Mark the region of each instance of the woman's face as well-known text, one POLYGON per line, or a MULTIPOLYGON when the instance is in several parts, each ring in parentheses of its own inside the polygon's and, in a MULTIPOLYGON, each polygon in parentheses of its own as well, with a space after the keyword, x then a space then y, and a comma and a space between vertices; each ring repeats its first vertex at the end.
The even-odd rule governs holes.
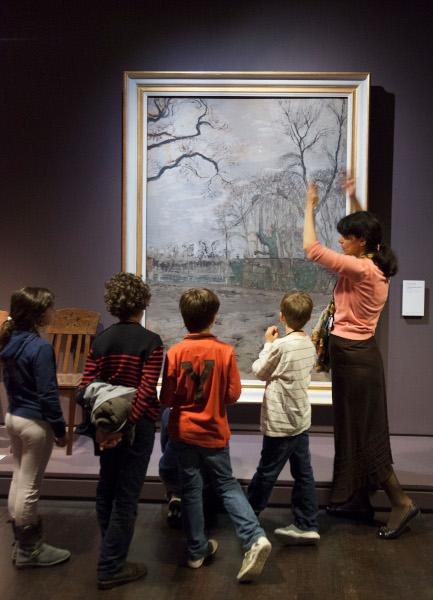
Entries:
POLYGON ((358 238, 352 235, 347 236, 340 236, 339 240, 338 240, 344 254, 358 257, 363 255, 365 252, 365 248, 366 242, 364 238, 358 238))
POLYGON ((53 324, 55 317, 55 310, 54 306, 50 306, 45 312, 42 317, 41 326, 41 327, 45 327, 53 324))

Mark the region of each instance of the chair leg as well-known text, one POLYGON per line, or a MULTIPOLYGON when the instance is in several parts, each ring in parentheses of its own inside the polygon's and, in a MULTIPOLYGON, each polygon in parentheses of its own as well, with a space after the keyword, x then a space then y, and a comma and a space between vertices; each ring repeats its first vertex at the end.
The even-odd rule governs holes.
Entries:
POLYGON ((74 438, 75 418, 76 412, 76 408, 75 393, 73 390, 69 398, 69 406, 68 427, 67 440, 66 455, 72 455, 72 451, 74 438))

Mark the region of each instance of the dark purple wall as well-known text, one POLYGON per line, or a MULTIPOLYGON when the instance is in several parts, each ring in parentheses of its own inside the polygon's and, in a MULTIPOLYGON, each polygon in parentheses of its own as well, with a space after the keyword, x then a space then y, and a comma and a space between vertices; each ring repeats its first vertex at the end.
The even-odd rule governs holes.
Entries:
POLYGON ((1 127, 0 307, 6 307, 11 290, 24 285, 45 285, 56 291, 59 306, 83 306, 104 312, 102 298, 103 281, 120 267, 121 233, 122 71, 127 70, 263 70, 311 71, 369 71, 372 75, 370 190, 370 207, 380 214, 400 259, 400 272, 393 281, 389 306, 378 334, 386 358, 391 428, 394 432, 433 434, 431 356, 433 329, 430 316, 420 320, 406 320, 401 317, 401 279, 426 279, 427 289, 432 287, 432 236, 433 204, 431 196, 432 85, 431 2, 366 2, 302 0, 297 2, 204 0, 187 2, 111 0, 24 2, 17 0, 0 3, 1 127))

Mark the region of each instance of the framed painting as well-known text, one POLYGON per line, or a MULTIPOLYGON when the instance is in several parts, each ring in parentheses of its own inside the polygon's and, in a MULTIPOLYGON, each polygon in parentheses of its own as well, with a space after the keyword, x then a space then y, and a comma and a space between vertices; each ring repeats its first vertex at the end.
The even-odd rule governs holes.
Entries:
MULTIPOLYGON (((336 222, 348 212, 349 203, 340 181, 349 171, 356 179, 358 196, 362 205, 367 206, 369 91, 370 82, 368 73, 203 72, 126 72, 124 81, 122 269, 143 275, 152 288, 152 301, 146 313, 146 326, 160 334, 167 348, 186 334, 177 306, 182 291, 191 287, 210 287, 217 292, 222 303, 214 334, 235 347, 243 384, 242 402, 261 401, 263 384, 252 377, 251 366, 262 346, 264 332, 269 325, 278 324, 280 298, 292 288, 307 290, 313 296, 314 310, 308 332, 330 298, 334 283, 333 275, 305 259, 301 243, 306 185, 314 180, 319 188, 320 201, 316 219, 319 239, 330 247, 338 249, 336 222)), ((331 403, 330 382, 327 375, 313 373, 309 392, 312 403, 331 403)))

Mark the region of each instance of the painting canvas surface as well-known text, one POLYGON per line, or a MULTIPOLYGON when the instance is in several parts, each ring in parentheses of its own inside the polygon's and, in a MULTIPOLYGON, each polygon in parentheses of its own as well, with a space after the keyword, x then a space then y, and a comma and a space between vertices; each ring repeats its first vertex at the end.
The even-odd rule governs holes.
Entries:
POLYGON ((185 289, 198 286, 213 288, 220 298, 221 307, 214 331, 217 336, 235 347, 242 379, 252 379, 251 366, 263 344, 263 335, 269 325, 278 324, 279 304, 284 293, 294 287, 311 293, 314 303, 313 317, 306 328, 308 334, 331 295, 334 284, 334 276, 306 260, 301 246, 306 187, 309 181, 317 182, 320 199, 316 219, 319 239, 329 247, 338 249, 336 224, 346 211, 345 193, 341 186, 341 177, 348 164, 347 141, 347 100, 343 98, 195 97, 148 97, 146 109, 147 129, 146 252, 146 277, 152 288, 152 302, 147 312, 146 326, 160 334, 166 347, 181 339, 185 332, 178 308, 179 297, 185 289))

